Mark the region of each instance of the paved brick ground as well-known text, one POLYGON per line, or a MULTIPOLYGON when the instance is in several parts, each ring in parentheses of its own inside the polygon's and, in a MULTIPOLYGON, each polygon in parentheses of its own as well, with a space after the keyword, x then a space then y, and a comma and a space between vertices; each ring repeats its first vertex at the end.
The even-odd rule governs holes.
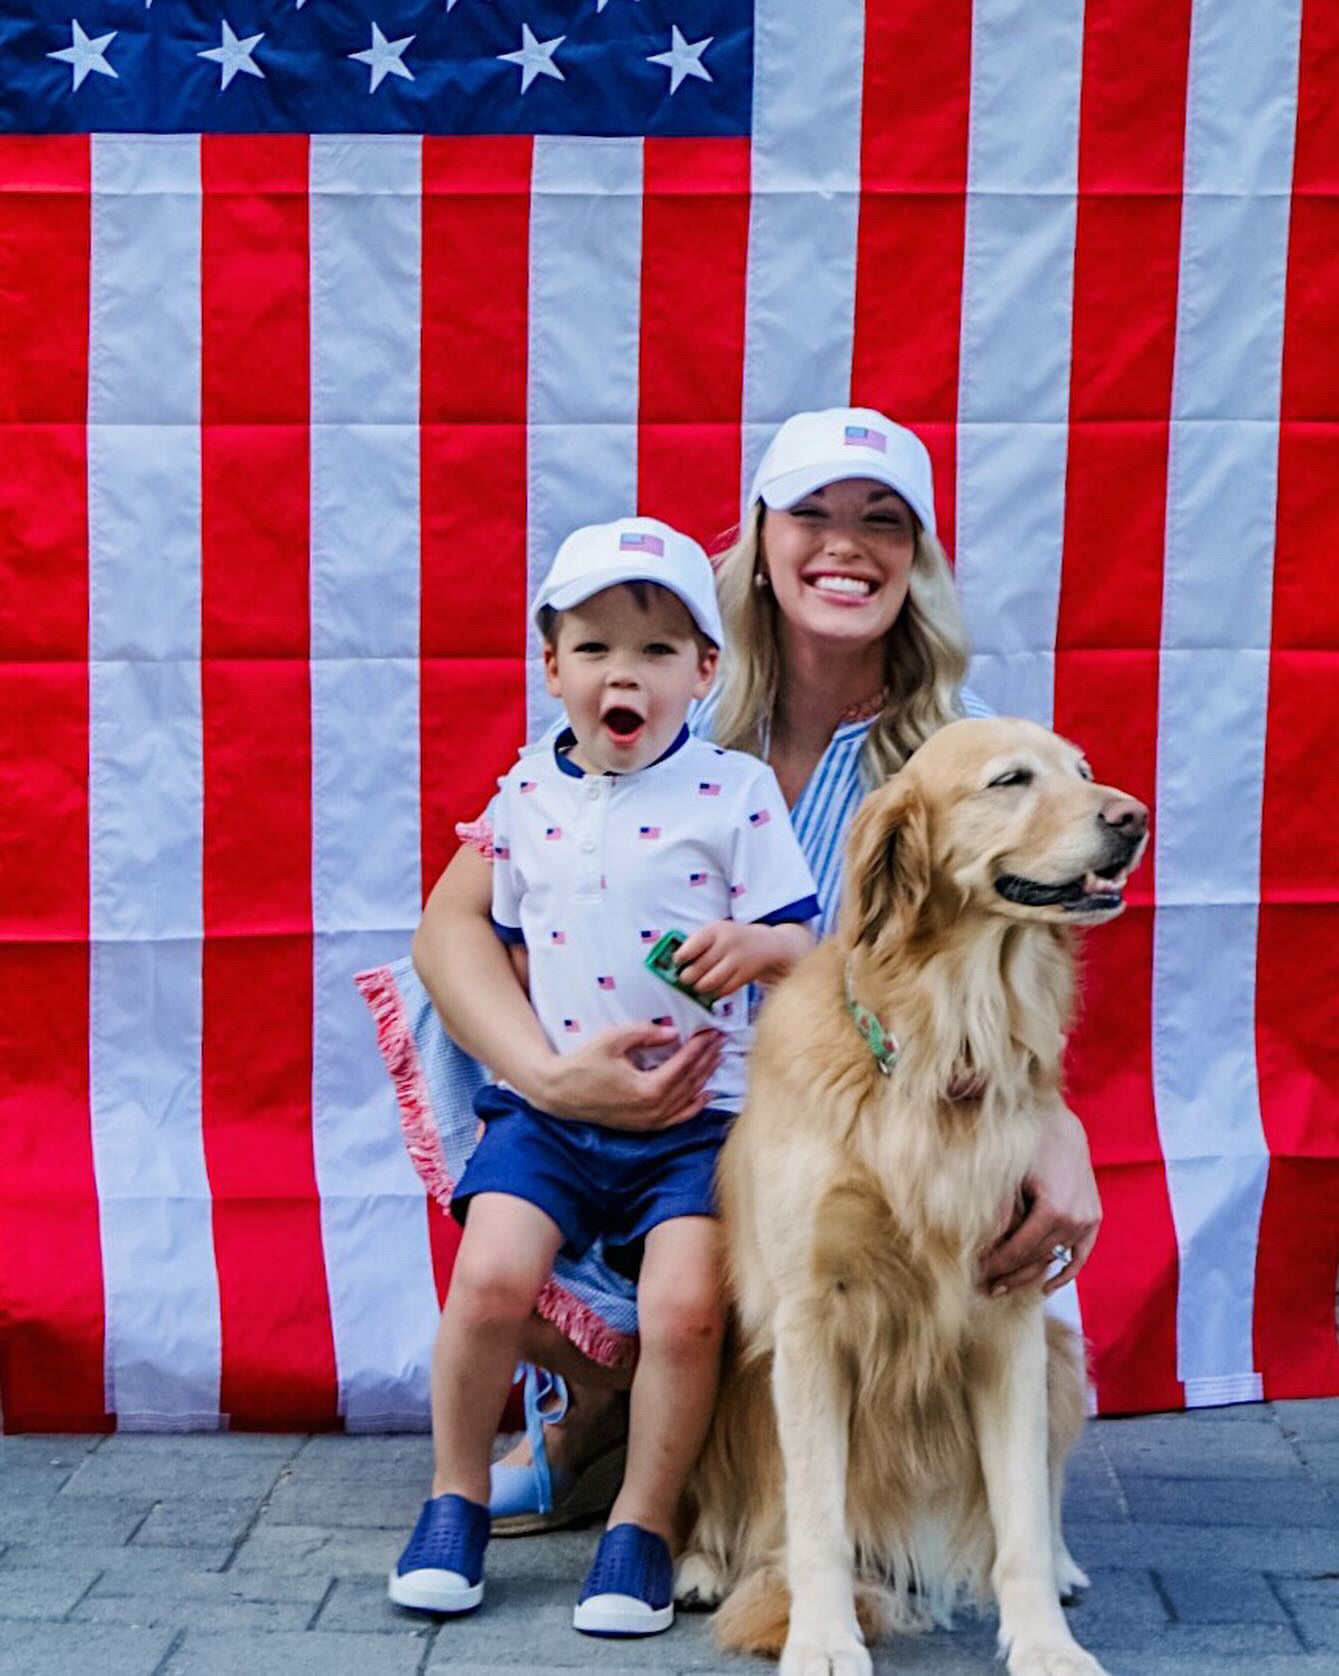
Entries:
MULTIPOLYGON (((669 1635, 635 1646, 586 1640, 570 1630, 570 1606, 594 1542, 593 1531, 493 1544, 487 1608, 473 1618, 440 1624, 390 1607, 383 1579, 415 1517, 428 1473, 425 1437, 231 1436, 0 1437, 0 1676, 413 1676, 450 1670, 457 1676, 585 1668, 611 1676, 643 1672, 746 1672, 766 1667, 715 1653, 703 1620, 683 1617, 669 1635)), ((1339 1669, 1339 1401, 1272 1405, 1092 1424, 1074 1462, 1068 1504, 1071 1547, 1093 1576, 1092 1592, 1074 1611, 1075 1630, 1117 1676, 1335 1676, 1339 1669)), ((971 1622, 950 1634, 903 1638, 879 1651, 877 1669, 929 1676, 983 1676, 992 1669, 992 1626, 971 1622)))

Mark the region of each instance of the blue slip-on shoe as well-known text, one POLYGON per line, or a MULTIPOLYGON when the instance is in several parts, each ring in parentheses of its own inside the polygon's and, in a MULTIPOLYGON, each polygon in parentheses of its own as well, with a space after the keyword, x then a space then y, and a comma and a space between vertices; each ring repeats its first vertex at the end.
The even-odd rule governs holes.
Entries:
POLYGON ((575 1629, 587 1634, 614 1637, 646 1636, 666 1631, 674 1621, 672 1589, 673 1568, 668 1546, 660 1536, 630 1522, 604 1531, 572 1618, 575 1629))
POLYGON ((567 1416, 570 1401, 567 1384, 560 1376, 527 1363, 521 1365, 516 1378, 523 1380, 524 1418, 532 1461, 522 1466, 497 1461, 491 1468, 489 1505, 494 1536, 514 1536, 547 1531, 605 1514, 612 1505, 622 1479, 627 1445, 621 1437, 573 1474, 550 1463, 545 1447, 544 1428, 561 1423, 567 1416))
POLYGON ((476 1609, 483 1597, 483 1558, 489 1535, 488 1508, 453 1493, 426 1500, 413 1532, 388 1580, 389 1599, 404 1608, 445 1613, 461 1613, 476 1609))

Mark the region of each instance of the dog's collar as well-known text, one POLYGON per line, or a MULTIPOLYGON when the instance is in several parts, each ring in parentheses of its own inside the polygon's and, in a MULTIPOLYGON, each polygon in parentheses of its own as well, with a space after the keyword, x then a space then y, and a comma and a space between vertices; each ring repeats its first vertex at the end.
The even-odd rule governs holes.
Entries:
POLYGON ((889 1075, 899 1060, 900 1049, 895 1037, 885 1031, 877 1017, 856 999, 851 959, 848 955, 844 964, 844 986, 846 1007, 856 1029, 869 1048, 881 1073, 889 1075))

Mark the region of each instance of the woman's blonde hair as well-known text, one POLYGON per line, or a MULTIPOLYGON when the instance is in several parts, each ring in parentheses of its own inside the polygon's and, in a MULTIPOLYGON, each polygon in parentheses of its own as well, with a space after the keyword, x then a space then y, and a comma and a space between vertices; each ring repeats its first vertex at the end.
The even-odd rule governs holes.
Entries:
MULTIPOLYGON (((885 781, 935 731, 961 715, 959 692, 968 663, 967 637, 946 555, 938 539, 918 524, 906 601, 884 639, 885 705, 870 731, 861 754, 862 776, 871 787, 885 781)), ((766 736, 777 702, 781 672, 776 603, 771 587, 756 588, 764 507, 756 501, 735 543, 716 561, 718 594, 727 640, 714 732, 717 744, 763 756, 766 736)))

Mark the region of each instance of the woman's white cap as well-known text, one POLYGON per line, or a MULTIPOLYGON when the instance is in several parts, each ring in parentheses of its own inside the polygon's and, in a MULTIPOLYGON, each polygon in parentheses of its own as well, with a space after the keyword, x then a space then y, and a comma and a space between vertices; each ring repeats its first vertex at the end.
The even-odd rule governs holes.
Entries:
POLYGON ((756 472, 749 497, 750 506, 761 499, 770 508, 786 510, 817 489, 831 483, 854 478, 869 478, 885 484, 902 496, 930 534, 936 533, 931 461, 924 443, 911 431, 869 408, 836 408, 796 414, 784 422, 771 441, 756 472))
POLYGON ((724 642, 713 573, 705 551, 697 542, 656 518, 634 517, 579 528, 564 540, 531 605, 535 620, 545 606, 564 612, 604 589, 625 583, 641 581, 655 583, 674 593, 688 610, 699 630, 719 648, 724 642))

